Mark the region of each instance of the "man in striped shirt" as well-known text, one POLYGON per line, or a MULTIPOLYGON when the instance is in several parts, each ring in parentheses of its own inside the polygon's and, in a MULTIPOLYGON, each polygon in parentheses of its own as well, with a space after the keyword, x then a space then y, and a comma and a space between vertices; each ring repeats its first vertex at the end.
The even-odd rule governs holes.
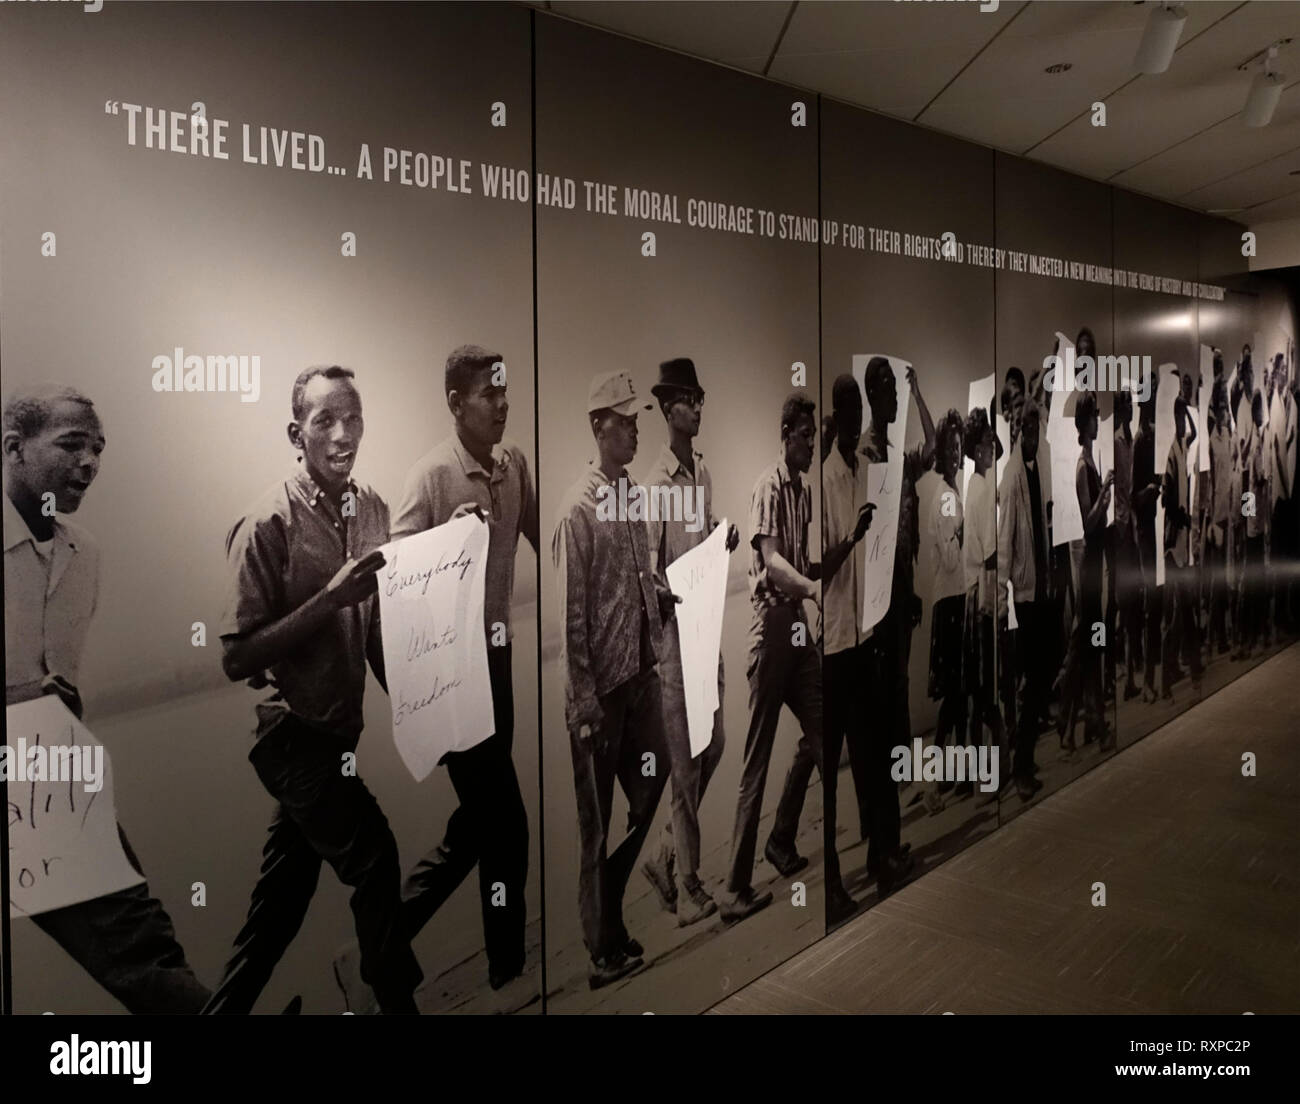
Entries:
POLYGON ((810 467, 816 435, 815 404, 805 391, 795 390, 784 401, 780 421, 782 450, 779 459, 764 471, 755 485, 750 507, 751 551, 750 584, 753 610, 747 670, 750 693, 750 718, 732 845, 731 870, 719 911, 725 923, 741 921, 773 902, 770 890, 758 895, 751 885, 764 786, 781 709, 788 706, 801 724, 803 734, 787 778, 764 854, 783 876, 791 876, 808 864, 794 849, 795 836, 813 766, 821 763, 822 692, 820 654, 806 621, 802 602, 819 600, 820 565, 809 562, 808 537, 812 508, 811 488, 805 477, 810 467))

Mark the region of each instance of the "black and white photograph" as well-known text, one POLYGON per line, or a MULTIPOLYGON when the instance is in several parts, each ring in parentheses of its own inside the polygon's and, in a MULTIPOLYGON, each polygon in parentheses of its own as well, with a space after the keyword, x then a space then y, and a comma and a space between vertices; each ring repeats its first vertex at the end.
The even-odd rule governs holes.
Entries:
MULTIPOLYGON (((6 139, 29 154, 4 160, 7 701, 57 700, 65 710, 42 725, 79 723, 107 752, 113 786, 96 793, 120 831, 92 844, 125 872, 120 885, 58 885, 61 863, 42 870, 12 922, 15 1012, 251 1013, 541 1011, 535 600, 538 545, 532 347, 529 16, 509 6, 117 4, 91 17, 77 10, 17 12, 3 60, 33 110, 6 117, 6 139), (489 537, 459 596, 415 578, 437 550, 415 537, 469 515, 489 537), (425 620, 398 606, 398 593, 424 595, 425 620), (522 172, 524 195, 502 190, 522 172)), ((40 863, 40 838, 23 843, 19 822, 9 843, 40 863)))
MULTIPOLYGON (((0 1033, 7 1085, 22 1093, 68 1076, 211 1088, 255 1068, 268 1086, 366 1091, 425 1053, 491 1054, 475 1016, 875 1015, 873 1053, 906 1054, 907 1016, 964 1016, 964 1051, 1020 1033, 1020 1074, 1105 1091, 1128 1079, 1265 1079, 1289 1058, 1282 1016, 1300 1011, 1297 695, 1300 653, 1300 0, 14 0, 0 5, 0 446, 6 704, 0 748, 0 1033), (366 1016, 440 1016, 435 1053, 419 1020, 395 1030, 366 1016), (1048 1016, 1081 1017, 1065 1051, 1048 1016)), ((545 1024, 524 1022, 502 1072, 535 1080, 545 1024)), ((970 1063, 924 1064, 925 1085, 943 1092, 970 1063)))

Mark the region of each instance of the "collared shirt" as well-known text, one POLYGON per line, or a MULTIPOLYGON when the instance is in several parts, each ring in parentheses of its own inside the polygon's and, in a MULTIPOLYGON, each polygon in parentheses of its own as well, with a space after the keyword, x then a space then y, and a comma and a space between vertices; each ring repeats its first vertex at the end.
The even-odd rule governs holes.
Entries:
MULTIPOLYGON (((824 548, 828 549, 851 537, 861 509, 869 500, 868 489, 869 464, 860 448, 854 453, 855 467, 850 469, 837 444, 822 465, 822 531, 824 548)), ((861 616, 864 593, 863 573, 865 566, 865 555, 861 547, 855 545, 832 579, 823 582, 823 646, 825 656, 858 646, 865 637, 861 629, 861 616)))
POLYGON ((1233 443, 1231 435, 1225 424, 1217 424, 1209 439, 1210 473, 1212 492, 1212 523, 1225 526, 1229 521, 1233 510, 1233 443))
POLYGON ((98 547, 85 531, 63 517, 53 518, 53 546, 48 559, 40 555, 28 525, 5 492, 3 496, 5 649, 7 703, 39 696, 39 683, 49 674, 58 674, 76 687, 87 629, 97 604, 100 559, 98 547))
MULTIPOLYGON (((275 485, 232 527, 227 538, 228 586, 220 633, 222 637, 244 636, 287 616, 321 591, 348 559, 360 558, 388 541, 389 515, 386 503, 369 487, 350 482, 351 501, 346 496, 340 512, 302 466, 287 479, 275 485)), ((350 739, 359 735, 363 726, 362 707, 370 633, 378 631, 378 599, 375 595, 333 613, 309 637, 264 672, 247 680, 249 686, 262 692, 256 708, 259 738, 290 713, 303 721, 350 739)))
MULTIPOLYGON (((607 494, 616 494, 619 480, 610 481, 595 463, 590 466, 565 495, 552 541, 553 558, 559 573, 561 613, 565 625, 560 662, 565 673, 565 721, 571 732, 601 719, 599 699, 659 660, 663 653, 663 632, 650 563, 646 525, 644 521, 598 515, 598 507, 607 494)), ((627 481, 629 501, 636 485, 624 470, 618 478, 627 481)))
POLYGON ((790 472, 783 456, 761 473, 752 492, 749 519, 751 546, 749 580, 752 606, 761 614, 762 609, 784 605, 800 606, 801 597, 783 592, 769 576, 759 546, 758 537, 770 537, 776 540, 777 550, 797 573, 806 577, 809 570, 808 533, 811 522, 811 488, 806 478, 797 477, 790 472))
POLYGON ((671 516, 674 511, 665 511, 662 500, 654 518, 647 518, 649 548, 655 559, 657 571, 662 575, 667 566, 707 539, 714 526, 712 510, 712 480, 701 453, 692 450, 694 476, 681 462, 669 445, 664 444, 646 477, 645 484, 654 496, 653 488, 680 488, 682 511, 681 516, 671 516), (685 517, 688 494, 690 498, 689 506, 693 520, 689 529, 685 517))
POLYGON ((491 473, 472 456, 455 432, 422 457, 408 472, 391 530, 393 540, 445 524, 459 505, 471 502, 478 504, 489 519, 489 539, 486 566, 484 612, 487 640, 493 640, 493 624, 504 624, 507 640, 512 639, 511 611, 518 540, 522 534, 536 549, 538 544, 538 507, 535 489, 524 453, 515 444, 504 441, 493 449, 491 473))

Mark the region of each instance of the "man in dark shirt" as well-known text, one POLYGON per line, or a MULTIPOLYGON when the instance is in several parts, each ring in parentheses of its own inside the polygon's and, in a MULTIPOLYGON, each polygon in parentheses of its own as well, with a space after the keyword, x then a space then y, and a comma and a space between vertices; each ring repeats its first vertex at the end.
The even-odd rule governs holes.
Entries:
MULTIPOLYGON (((866 641, 868 661, 867 696, 874 714, 868 730, 869 760, 867 771, 868 795, 863 820, 869 824, 868 873, 876 877, 878 894, 883 898, 912 871, 914 864, 909 845, 902 844, 898 788, 891 775, 893 747, 911 742, 908 676, 912 632, 920 620, 921 604, 914 590, 914 568, 919 546, 919 497, 915 486, 934 461, 935 435, 932 419, 920 391, 914 367, 908 366, 906 378, 923 431, 924 441, 902 454, 903 465, 889 607, 866 641)), ((898 383, 888 358, 875 357, 867 364, 863 385, 871 412, 870 430, 863 451, 867 462, 879 473, 889 461, 888 427, 898 418, 898 383)), ((871 474, 870 485, 876 488, 882 476, 871 474)))
POLYGON ((1162 481, 1156 476, 1154 417, 1158 379, 1153 374, 1151 391, 1147 401, 1139 404, 1139 427, 1133 443, 1133 471, 1131 497, 1138 547, 1146 630, 1143 646, 1144 660, 1144 681, 1142 700, 1148 703, 1156 702, 1155 674, 1160 655, 1162 607, 1161 596, 1156 584, 1156 509, 1162 481))
POLYGON ((615 371, 593 379, 588 396, 588 417, 600 456, 565 494, 551 547, 559 576, 564 627, 561 664, 565 677, 565 717, 573 763, 581 852, 578 893, 584 940, 591 959, 589 982, 595 990, 643 966, 643 948, 625 929, 622 911, 624 893, 670 773, 670 760, 662 723, 662 690, 656 668, 664 649, 662 624, 676 600, 657 584, 650 559, 645 518, 632 504, 641 490, 625 471, 637 450, 637 413, 653 407, 638 402, 629 374, 615 371), (612 797, 616 778, 629 805, 628 833, 612 853, 606 853, 612 829, 612 797))
POLYGON ((999 562, 998 580, 1011 580, 1018 631, 1017 654, 1024 679, 1024 700, 1017 719, 1013 774, 1020 799, 1028 802, 1042 785, 1035 777, 1034 748, 1047 706, 1047 696, 1051 683, 1049 639, 1052 631, 1052 613, 1049 602, 1052 582, 1047 514, 1039 456, 1040 407, 1031 403, 1023 409, 1017 445, 1009 459, 998 494, 999 516, 997 551, 999 562))
POLYGON ((206 1012, 248 1013, 301 924, 317 885, 323 859, 351 889, 363 980, 374 990, 382 1013, 415 1013, 414 991, 421 978, 402 916, 397 845, 381 809, 355 770, 355 755, 363 725, 362 705, 367 663, 385 685, 375 579, 389 531, 388 507, 371 488, 350 479, 364 427, 360 398, 350 370, 334 366, 305 369, 294 382, 289 440, 301 454, 299 470, 274 486, 232 528, 227 540, 229 587, 221 631, 225 674, 260 691, 256 744, 248 756, 265 788, 279 802, 266 843, 261 874, 223 979, 206 1012))

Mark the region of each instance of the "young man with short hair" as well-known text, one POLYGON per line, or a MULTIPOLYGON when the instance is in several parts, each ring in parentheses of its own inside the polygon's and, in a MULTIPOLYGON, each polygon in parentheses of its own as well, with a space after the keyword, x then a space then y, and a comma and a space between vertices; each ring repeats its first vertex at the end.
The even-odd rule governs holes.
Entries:
POLYGON ((676 599, 657 582, 651 565, 645 521, 631 518, 632 508, 609 517, 604 505, 612 498, 631 502, 641 491, 625 470, 637 451, 637 413, 653 407, 639 402, 629 374, 617 371, 594 377, 588 392, 587 416, 600 456, 565 493, 552 541, 553 559, 559 575, 563 623, 561 666, 565 676, 565 717, 573 765, 581 852, 578 893, 584 942, 591 957, 589 985, 599 989, 643 966, 643 946, 628 933, 623 920, 623 897, 670 773, 670 753, 663 734, 662 691, 656 667, 664 655, 663 619, 671 614, 676 599), (627 835, 611 854, 613 784, 618 780, 629 806, 627 835))
POLYGON ((812 512, 811 489, 805 477, 811 464, 816 436, 815 404, 805 391, 795 390, 784 400, 779 425, 782 449, 779 458, 760 475, 752 494, 750 511, 751 549, 750 584, 753 613, 750 635, 748 669, 750 714, 732 843, 731 867, 720 911, 724 923, 735 923, 772 904, 772 892, 755 893, 752 882, 763 793, 781 708, 787 706, 800 722, 802 735, 779 802, 764 854, 783 877, 790 877, 808 864, 795 850, 795 838, 813 766, 821 767, 822 688, 819 648, 802 610, 804 600, 820 601, 820 565, 809 562, 808 535, 812 512))
MULTIPOLYGON (((79 670, 87 631, 98 600, 100 551, 90 535, 63 516, 76 511, 97 475, 106 438, 91 400, 71 387, 43 385, 22 390, 8 398, 3 407, 3 494, 6 705, 11 705, 54 694, 80 719, 79 670)), ((143 883, 82 902, 36 914, 31 919, 132 1013, 199 1013, 210 995, 191 970, 166 910, 143 883)), ((128 861, 137 872, 144 873, 120 826, 119 838, 128 861)))
MULTIPOLYGON (((484 594, 485 637, 495 725, 494 735, 468 750, 449 752, 443 759, 459 803, 448 821, 442 842, 423 856, 405 880, 402 893, 408 935, 413 940, 476 865, 490 988, 499 989, 522 972, 525 960, 525 892, 529 843, 528 819, 512 758, 514 715, 511 618, 516 552, 521 535, 538 550, 538 501, 525 454, 516 444, 503 440, 509 408, 505 362, 501 355, 476 345, 461 345, 446 358, 443 387, 454 425, 452 433, 417 461, 408 473, 390 533, 393 540, 425 531, 472 512, 483 518, 489 527, 484 594), (495 883, 504 887, 504 903, 493 904, 495 883)), ((350 1008, 363 1011, 374 1000, 357 975, 355 946, 349 946, 335 958, 335 973, 350 1008)))
POLYGON ((231 529, 227 541, 229 584, 221 632, 226 676, 260 691, 255 744, 248 755, 265 789, 278 801, 246 922, 208 1012, 248 1013, 305 918, 324 860, 353 891, 351 902, 361 954, 360 972, 385 1013, 415 1013, 414 990, 422 978, 402 917, 398 848, 385 816, 356 771, 354 758, 362 729, 367 659, 381 685, 385 685, 376 582, 389 532, 388 507, 372 489, 350 478, 364 430, 361 401, 350 370, 336 366, 306 368, 294 383, 287 437, 300 456, 299 470, 273 485, 231 529))
MULTIPOLYGON (((664 697, 663 716, 672 776, 672 815, 664 828, 659 846, 643 867, 665 910, 675 913, 680 927, 695 923, 715 913, 717 904, 704 888, 698 875, 701 853, 699 805, 720 760, 725 743, 722 705, 724 684, 722 660, 718 661, 718 707, 714 714, 710 743, 696 756, 692 756, 685 697, 678 624, 674 616, 664 623, 664 658, 658 669, 664 697), (675 865, 680 882, 680 893, 674 875, 675 865)), ((665 517, 658 511, 647 519, 651 561, 662 585, 667 588, 667 567, 706 540, 718 523, 712 510, 712 479, 703 457, 692 445, 699 432, 704 395, 692 360, 679 357, 661 364, 658 384, 651 388, 667 423, 669 437, 647 475, 645 485, 650 494, 676 488, 684 507, 682 517, 665 517)), ((733 523, 725 536, 729 554, 739 543, 739 534, 733 523)))

